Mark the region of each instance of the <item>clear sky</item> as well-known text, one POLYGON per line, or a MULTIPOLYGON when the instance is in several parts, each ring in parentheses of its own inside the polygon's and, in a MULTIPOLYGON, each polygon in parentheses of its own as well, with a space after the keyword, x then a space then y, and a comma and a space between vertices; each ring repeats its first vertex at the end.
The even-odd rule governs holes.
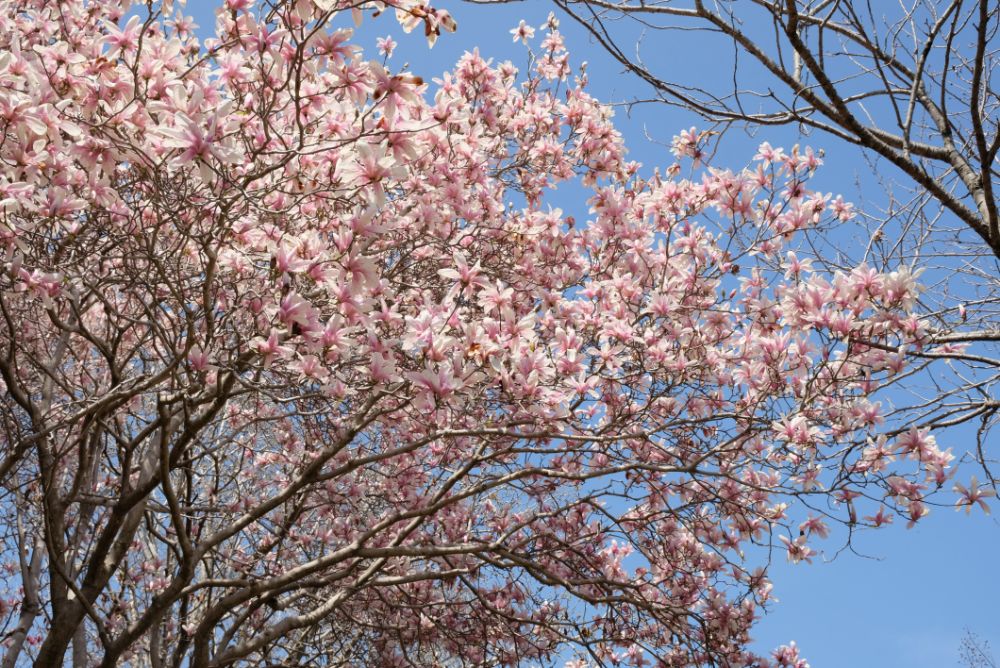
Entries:
MULTIPOLYGON (((855 537, 855 549, 866 556, 845 552, 832 559, 839 546, 836 533, 826 541, 828 552, 812 564, 790 565, 779 555, 771 571, 778 602, 757 628, 755 647, 762 652, 795 639, 814 668, 939 668, 959 665, 959 646, 966 627, 989 642, 1000 659, 1000 523, 976 510, 971 516, 940 507, 913 529, 905 530, 905 522, 855 537)), ((429 81, 449 68, 463 52, 478 47, 483 56, 525 65, 525 50, 512 42, 509 32, 522 17, 537 28, 554 7, 544 0, 485 6, 440 0, 435 5, 449 9, 458 21, 458 33, 443 35, 431 52, 421 34, 404 35, 390 16, 364 23, 355 40, 375 59, 375 36, 393 35, 399 46, 389 69, 398 69, 408 62, 411 71, 429 81)), ((864 186, 873 181, 866 165, 855 153, 820 135, 803 140, 788 131, 759 133, 754 139, 734 131, 724 139, 715 164, 736 168, 747 164, 760 140, 788 146, 798 141, 826 150, 826 166, 810 185, 856 199, 858 182, 867 201, 878 204, 878 193, 864 186)), ((639 105, 629 115, 622 108, 616 117, 633 157, 649 168, 672 163, 668 142, 679 130, 700 123, 695 116, 659 105, 639 105)), ((560 18, 574 65, 588 60, 591 92, 604 101, 624 101, 650 93, 634 78, 625 74, 572 21, 560 18)), ((699 77, 727 76, 730 53, 699 53, 696 38, 682 36, 661 48, 667 67, 698 68, 699 77)), ((217 0, 188 0, 188 11, 200 25, 202 36, 215 32, 211 11, 217 0)), ((953 431, 938 440, 960 456, 971 442, 963 432, 953 431)), ((567 191, 554 204, 586 216, 586 207, 567 191)), ((646 58, 660 50, 645 48, 646 58)))

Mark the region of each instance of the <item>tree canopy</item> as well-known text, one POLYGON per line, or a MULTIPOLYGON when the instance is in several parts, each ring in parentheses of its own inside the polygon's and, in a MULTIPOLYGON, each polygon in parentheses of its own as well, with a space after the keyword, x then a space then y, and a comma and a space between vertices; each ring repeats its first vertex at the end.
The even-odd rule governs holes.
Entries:
POLYGON ((188 666, 514 666, 566 660, 567 665, 804 666, 793 643, 757 658, 746 642, 771 593, 762 551, 779 548, 790 561, 808 561, 834 521, 853 529, 920 520, 933 493, 972 508, 994 492, 971 479, 951 486, 951 451, 939 446, 930 428, 888 421, 884 392, 911 373, 911 354, 957 356, 961 345, 919 314, 919 274, 908 265, 831 268, 809 254, 808 237, 855 217, 851 203, 808 187, 823 159, 809 148, 762 145, 744 168, 707 164, 706 132, 691 128, 673 139, 674 162, 649 171, 630 161, 609 109, 587 93, 586 77, 574 70, 554 16, 540 29, 541 46, 527 71, 470 52, 434 84, 364 54, 348 25, 384 12, 431 40, 456 27, 448 13, 415 1, 228 0, 217 9, 216 37, 200 41, 174 3, 1 0, 0 5, 0 241, 4 254, 0 285, 0 481, 4 583, 20 600, 4 602, 4 664, 188 666), (554 191, 570 181, 587 190, 587 220, 564 215, 554 191))

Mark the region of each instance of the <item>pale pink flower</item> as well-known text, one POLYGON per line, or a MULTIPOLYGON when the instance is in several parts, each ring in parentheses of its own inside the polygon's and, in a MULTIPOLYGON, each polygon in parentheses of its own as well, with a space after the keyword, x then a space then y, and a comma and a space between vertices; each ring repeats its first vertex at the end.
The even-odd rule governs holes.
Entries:
POLYGON ((990 514, 990 510, 989 506, 984 499, 992 497, 997 494, 994 490, 981 487, 976 477, 972 476, 968 487, 958 483, 953 486, 953 490, 960 495, 961 499, 956 505, 956 511, 964 506, 967 515, 971 510, 974 504, 978 504, 985 514, 990 514))
POLYGON ((394 39, 390 36, 376 38, 376 44, 378 52, 386 58, 391 58, 397 45, 394 39))
POLYGON ((521 19, 517 27, 509 31, 513 36, 512 42, 522 41, 525 45, 534 35, 535 29, 526 23, 526 21, 521 19))

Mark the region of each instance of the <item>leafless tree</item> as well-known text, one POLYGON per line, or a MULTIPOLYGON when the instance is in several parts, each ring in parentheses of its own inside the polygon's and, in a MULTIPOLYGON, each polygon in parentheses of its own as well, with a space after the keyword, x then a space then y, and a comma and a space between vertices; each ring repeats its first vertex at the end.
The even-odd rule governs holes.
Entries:
MULTIPOLYGON (((815 129, 866 149, 892 164, 978 235, 998 258, 1000 254, 1000 218, 997 205, 1000 98, 997 82, 999 4, 992 0, 907 0, 897 3, 875 3, 858 0, 554 0, 568 15, 580 22, 615 59, 650 85, 660 102, 685 107, 720 125, 748 123, 754 126, 797 125, 804 129, 815 129), (657 57, 653 47, 662 49, 662 41, 638 40, 623 20, 639 25, 644 32, 704 30, 714 41, 701 42, 733 53, 733 76, 706 81, 697 67, 675 68, 657 57), (674 81, 671 76, 687 72, 694 81, 674 81)), ((727 53, 706 47, 701 53, 727 53)))
POLYGON ((973 632, 966 630, 960 648, 960 656, 962 665, 968 668, 996 668, 997 664, 990 649, 988 642, 981 639, 973 632))

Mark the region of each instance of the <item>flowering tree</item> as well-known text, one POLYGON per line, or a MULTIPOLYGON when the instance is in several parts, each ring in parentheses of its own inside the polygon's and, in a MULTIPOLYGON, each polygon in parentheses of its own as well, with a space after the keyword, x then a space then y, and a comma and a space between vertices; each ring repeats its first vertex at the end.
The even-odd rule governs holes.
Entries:
MULTIPOLYGON (((432 90, 418 77, 365 59, 338 17, 387 10, 431 39, 454 26, 448 14, 411 0, 378 3, 228 0, 217 12, 217 37, 200 44, 174 3, 0 1, 0 161, 2 451, 3 664, 73 665, 518 665, 566 659, 572 665, 803 665, 793 644, 761 659, 745 648, 770 588, 759 547, 780 546, 791 561, 809 560, 832 518, 856 528, 923 516, 926 496, 946 483, 951 457, 926 430, 881 434, 880 388, 904 371, 906 350, 929 344, 926 323, 910 314, 919 288, 908 269, 819 271, 795 253, 802 231, 853 216, 850 204, 806 187, 819 156, 763 146, 748 170, 703 167, 698 131, 681 133, 674 146, 679 163, 645 177, 628 161, 607 110, 574 78, 554 19, 529 73, 469 53, 432 90), (586 224, 548 205, 556 185, 570 179, 590 190, 586 224)), ((970 506, 988 494, 974 482, 958 490, 970 506)))
MULTIPOLYGON (((897 424, 942 429, 965 423, 975 442, 970 450, 994 492, 999 484, 996 454, 988 447, 991 431, 1000 421, 1000 361, 995 350, 1000 337, 1000 219, 998 212, 1000 133, 1000 90, 997 86, 1000 24, 1000 4, 990 0, 916 0, 898 3, 874 3, 849 0, 552 0, 552 4, 586 31, 598 47, 649 91, 642 103, 655 102, 684 110, 708 124, 719 143, 736 127, 753 134, 805 136, 871 167, 859 176, 872 198, 855 224, 857 243, 843 243, 849 232, 818 239, 812 260, 831 269, 864 263, 882 272, 903 264, 928 270, 921 280, 930 286, 916 307, 938 349, 911 350, 910 362, 928 373, 912 373, 896 399, 892 417, 897 424), (677 59, 692 53, 718 54, 697 68, 676 67, 677 59)), ((466 0, 478 4, 502 3, 507 0, 466 0)))

